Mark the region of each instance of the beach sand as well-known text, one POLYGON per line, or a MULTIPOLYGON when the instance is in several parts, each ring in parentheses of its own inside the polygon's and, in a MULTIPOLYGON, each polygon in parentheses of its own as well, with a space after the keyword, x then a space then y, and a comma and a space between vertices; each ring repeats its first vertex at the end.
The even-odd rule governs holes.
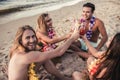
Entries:
MULTIPOLYGON (((73 18, 77 19, 80 18, 82 9, 82 5, 87 2, 91 2, 95 4, 96 5, 95 16, 99 18, 103 21, 107 32, 109 37, 112 36, 118 32, 120 32, 120 1, 118 0, 85 0, 87 1, 83 1, 71 6, 67 6, 60 9, 48 12, 52 18, 54 27, 55 27, 56 33, 59 36, 63 35, 70 31, 71 27, 71 21, 69 21, 73 18)), ((37 27, 37 19, 39 15, 35 15, 35 16, 23 18, 17 20, 11 21, 7 23, 3 24, 0 24, 0 80, 7 80, 6 76, 5 75, 2 71, 2 66, 6 63, 8 63, 9 57, 8 58, 9 52, 9 50, 12 45, 14 37, 15 37, 16 32, 18 28, 19 27, 23 25, 28 24, 34 27, 34 29, 36 25, 37 27)), ((58 69, 60 70, 60 72, 68 76, 71 76, 72 72, 76 70, 81 71, 85 68, 86 62, 82 60, 82 59, 75 55, 74 54, 66 53, 62 58, 62 63, 60 63, 59 67, 62 67, 58 69)), ((32 14, 31 12, 30 14, 32 14)), ((17 65, 16 66, 17 68, 17 65)))

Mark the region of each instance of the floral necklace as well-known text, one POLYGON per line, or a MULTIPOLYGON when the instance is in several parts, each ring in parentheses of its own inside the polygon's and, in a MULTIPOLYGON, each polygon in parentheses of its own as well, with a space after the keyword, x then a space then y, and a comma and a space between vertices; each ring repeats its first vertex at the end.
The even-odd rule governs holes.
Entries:
MULTIPOLYGON (((52 40, 53 36, 55 36, 55 32, 53 28, 51 27, 50 26, 47 30, 48 34, 48 38, 49 36, 52 40)), ((56 45, 54 44, 47 44, 54 49, 55 47, 56 49, 56 45)))
MULTIPOLYGON (((92 16, 89 23, 89 29, 86 33, 86 36, 88 40, 90 40, 92 36, 92 29, 95 23, 95 18, 96 17, 92 16)), ((84 19, 80 19, 81 25, 83 28, 84 26, 85 28, 86 24, 84 19)))
POLYGON ((52 40, 53 36, 55 36, 55 32, 53 28, 51 27, 50 27, 47 29, 48 35, 52 40))

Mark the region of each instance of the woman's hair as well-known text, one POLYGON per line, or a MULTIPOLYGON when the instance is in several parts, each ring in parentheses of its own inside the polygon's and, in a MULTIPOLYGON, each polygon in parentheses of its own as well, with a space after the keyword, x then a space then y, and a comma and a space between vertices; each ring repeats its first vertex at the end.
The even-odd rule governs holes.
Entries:
MULTIPOLYGON (((11 58, 14 52, 20 50, 25 51, 25 48, 23 47, 21 41, 22 43, 22 38, 24 31, 29 30, 33 31, 35 35, 36 36, 34 29, 30 26, 29 25, 25 25, 21 27, 20 26, 15 36, 14 43, 13 41, 13 46, 10 51, 10 58, 11 58)), ((36 39, 37 39, 38 38, 36 38, 36 39)))
MULTIPOLYGON (((102 62, 101 63, 101 64, 98 70, 94 76, 95 79, 96 77, 101 71, 102 70, 104 69, 102 68, 107 68, 106 72, 105 73, 102 77, 103 79, 101 80, 120 80, 120 33, 117 33, 114 37, 109 46, 103 58, 104 58, 106 59, 102 62)), ((96 79, 94 80, 99 80, 97 79, 96 79)))
POLYGON ((45 18, 50 14, 46 13, 42 13, 39 17, 37 21, 38 25, 36 29, 36 30, 40 31, 44 33, 46 33, 46 25, 45 18))

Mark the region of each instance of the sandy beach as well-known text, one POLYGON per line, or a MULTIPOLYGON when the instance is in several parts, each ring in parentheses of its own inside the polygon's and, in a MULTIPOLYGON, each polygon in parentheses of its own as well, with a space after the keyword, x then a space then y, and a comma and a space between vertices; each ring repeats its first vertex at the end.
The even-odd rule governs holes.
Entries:
MULTIPOLYGON (((74 19, 72 18, 79 19, 80 18, 82 9, 82 5, 87 2, 91 2, 95 4, 96 8, 94 15, 98 18, 102 20, 104 23, 107 33, 109 37, 112 36, 118 32, 120 32, 120 1, 118 0, 85 0, 87 1, 83 1, 71 6, 67 6, 57 10, 51 11, 48 12, 52 18, 53 22, 53 25, 55 29, 57 35, 60 36, 65 34, 69 32, 71 28, 71 21, 69 20, 74 19)), ((7 80, 6 76, 5 75, 2 71, 2 66, 6 63, 8 63, 9 59, 9 50, 12 45, 14 37, 15 37, 16 32, 18 28, 19 27, 23 25, 28 24, 32 26, 35 30, 35 28, 37 25, 37 19, 39 15, 34 15, 34 16, 23 18, 12 21, 9 22, 4 24, 0 24, 0 80, 7 80)), ((60 72, 68 76, 71 76, 72 72, 78 70, 78 71, 82 71, 85 67, 86 62, 82 60, 82 59, 75 55, 74 54, 66 53, 62 58, 62 63, 60 63, 60 67, 61 65, 63 69, 61 70, 60 68, 60 72)), ((28 13, 31 14, 33 13, 28 13)), ((16 66, 17 68, 17 65, 16 66)))

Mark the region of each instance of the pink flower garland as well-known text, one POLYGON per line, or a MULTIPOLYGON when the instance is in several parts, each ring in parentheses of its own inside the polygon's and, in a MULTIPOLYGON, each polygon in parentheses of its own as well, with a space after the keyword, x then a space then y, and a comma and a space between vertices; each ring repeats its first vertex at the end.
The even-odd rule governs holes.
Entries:
MULTIPOLYGON (((86 36, 88 40, 90 40, 92 36, 92 29, 95 23, 95 18, 96 17, 92 16, 89 23, 89 29, 86 33, 86 36)), ((84 24, 80 26, 84 27, 86 26, 85 20, 84 19, 80 19, 80 23, 82 23, 84 24)))

